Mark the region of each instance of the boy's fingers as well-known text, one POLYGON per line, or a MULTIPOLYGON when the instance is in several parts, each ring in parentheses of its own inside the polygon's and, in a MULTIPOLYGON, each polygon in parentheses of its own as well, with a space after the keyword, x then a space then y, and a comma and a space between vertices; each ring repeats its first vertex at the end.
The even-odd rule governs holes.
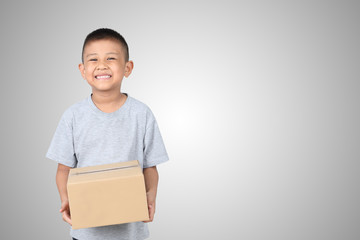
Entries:
POLYGON ((71 225, 72 225, 71 219, 68 211, 65 211, 63 214, 63 220, 71 225))
POLYGON ((148 209, 149 207, 149 220, 147 221, 142 221, 145 223, 152 222, 154 217, 155 209, 153 205, 154 204, 149 204, 148 209))
POLYGON ((150 217, 150 221, 153 221, 155 210, 154 206, 152 205, 151 205, 149 217, 150 217))
POLYGON ((72 226, 71 220, 68 216, 64 215, 66 216, 63 216, 63 220, 72 226))

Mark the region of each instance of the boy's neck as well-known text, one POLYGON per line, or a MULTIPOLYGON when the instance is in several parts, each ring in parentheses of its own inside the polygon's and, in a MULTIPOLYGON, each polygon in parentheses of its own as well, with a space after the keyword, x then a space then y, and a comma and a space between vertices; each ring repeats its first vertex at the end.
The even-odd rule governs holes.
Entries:
POLYGON ((127 96, 119 91, 115 93, 101 93, 93 91, 92 96, 91 95, 92 100, 96 106, 98 108, 102 111, 108 113, 113 112, 119 109, 125 102, 127 98, 127 96))

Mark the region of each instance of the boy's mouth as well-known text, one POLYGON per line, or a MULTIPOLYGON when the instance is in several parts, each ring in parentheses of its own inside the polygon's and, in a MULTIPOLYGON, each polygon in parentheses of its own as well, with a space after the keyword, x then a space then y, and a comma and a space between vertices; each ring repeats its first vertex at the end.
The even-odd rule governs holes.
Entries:
POLYGON ((111 77, 111 75, 110 75, 104 74, 106 75, 96 75, 95 78, 98 79, 107 79, 111 77))

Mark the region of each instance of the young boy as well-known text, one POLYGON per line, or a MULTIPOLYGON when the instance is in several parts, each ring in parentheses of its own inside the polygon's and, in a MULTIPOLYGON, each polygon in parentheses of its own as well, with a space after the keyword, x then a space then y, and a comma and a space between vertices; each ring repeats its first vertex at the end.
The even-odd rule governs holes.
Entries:
MULTIPOLYGON (((143 169, 145 181, 150 218, 149 222, 153 221, 155 210, 155 202, 157 190, 158 176, 156 165, 168 161, 168 156, 156 121, 150 109, 144 104, 125 93, 121 93, 121 84, 124 76, 128 77, 133 69, 133 62, 129 60, 128 46, 124 38, 118 33, 110 29, 98 29, 89 34, 84 41, 82 56, 82 63, 78 65, 82 76, 92 88, 92 94, 85 99, 71 106, 63 113, 47 153, 46 157, 58 162, 56 181, 61 201, 61 211, 63 220, 71 225, 71 215, 66 187, 69 172, 70 168, 104 164, 134 160, 138 160, 143 169)), ((100 227, 71 230, 70 235, 75 239, 81 240, 144 239, 149 235, 147 226, 143 221, 125 224, 113 225, 100 227)))

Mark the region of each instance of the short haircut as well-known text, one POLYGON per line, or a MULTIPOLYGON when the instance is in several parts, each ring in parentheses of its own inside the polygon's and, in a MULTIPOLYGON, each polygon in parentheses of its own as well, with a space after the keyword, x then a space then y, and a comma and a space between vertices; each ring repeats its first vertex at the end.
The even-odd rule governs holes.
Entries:
POLYGON ((122 46, 123 50, 124 50, 125 62, 129 62, 129 51, 128 46, 123 36, 121 35, 117 32, 111 29, 105 28, 100 28, 88 34, 84 42, 82 50, 82 63, 84 63, 84 50, 86 45, 90 42, 98 40, 109 39, 115 40, 119 42, 122 46))

